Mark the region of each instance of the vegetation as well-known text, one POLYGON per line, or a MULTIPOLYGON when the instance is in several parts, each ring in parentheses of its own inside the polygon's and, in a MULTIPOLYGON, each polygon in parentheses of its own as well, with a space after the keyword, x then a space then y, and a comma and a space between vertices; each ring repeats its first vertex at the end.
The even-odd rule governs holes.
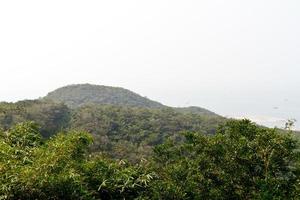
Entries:
POLYGON ((81 107, 74 112, 71 118, 70 127, 72 129, 87 131, 93 135, 95 142, 91 150, 105 152, 115 158, 125 158, 134 161, 147 157, 152 153, 151 148, 156 145, 161 144, 168 138, 174 138, 174 140, 181 141, 183 137, 179 133, 186 131, 190 131, 201 132, 207 134, 214 134, 219 124, 224 123, 224 119, 220 117, 212 117, 189 114, 181 114, 169 108, 165 109, 150 109, 110 106, 89 105, 89 106, 81 107))
POLYGON ((63 87, 49 93, 44 99, 51 100, 57 102, 61 102, 72 108, 76 108, 84 105, 91 104, 97 104, 127 106, 135 107, 156 108, 161 108, 165 106, 157 102, 148 99, 128 90, 122 88, 116 87, 103 86, 87 84, 78 84, 76 85, 72 85, 63 87))
POLYGON ((206 109, 194 106, 189 106, 191 107, 179 107, 173 108, 175 111, 186 114, 195 114, 203 116, 213 116, 217 117, 217 114, 206 109))
POLYGON ((151 174, 147 174, 147 170, 142 171, 140 166, 130 166, 123 162, 119 162, 113 161, 99 157, 89 157, 87 153, 87 147, 91 143, 92 139, 89 134, 82 132, 72 132, 65 134, 59 134, 52 138, 46 141, 42 141, 35 123, 30 122, 20 124, 6 132, 1 132, 0 145, 0 199, 117 199, 122 199, 126 196, 127 198, 136 197, 142 192, 151 178, 151 174))
POLYGON ((87 84, 74 84, 76 85, 71 85, 60 88, 54 91, 49 93, 44 99, 66 104, 69 108, 76 108, 84 106, 91 104, 104 105, 110 105, 130 107, 157 109, 171 108, 178 112, 188 114, 196 114, 204 116, 213 116, 217 117, 218 115, 210 111, 203 108, 193 106, 189 107, 182 107, 174 108, 166 106, 160 103, 141 96, 129 90, 117 87, 104 86, 87 84))
POLYGON ((0 103, 0 199, 147 199, 271 199, 299 199, 300 193, 300 162, 299 133, 291 133, 294 121, 290 120, 286 125, 286 130, 271 129, 258 126, 247 120, 238 121, 226 119, 204 109, 196 107, 180 108, 172 108, 144 98, 124 89, 89 85, 73 85, 55 91, 43 99, 13 103, 0 103))
POLYGON ((299 169, 299 152, 297 152, 297 141, 292 138, 290 134, 280 134, 277 130, 258 127, 247 120, 241 121, 230 121, 220 127, 216 135, 205 135, 198 133, 184 133, 185 139, 180 145, 176 141, 171 140, 155 148, 153 159, 143 160, 137 164, 131 164, 122 160, 111 160, 100 155, 89 155, 88 148, 92 141, 92 136, 84 132, 78 132, 60 133, 49 139, 43 140, 39 134, 37 125, 31 122, 22 123, 0 134, 0 199, 296 199, 299 195, 299 169))
POLYGON ((74 109, 70 109, 62 103, 55 103, 50 101, 40 100, 24 101, 14 103, 0 103, 0 127, 5 130, 14 125, 21 122, 34 121, 40 126, 43 137, 49 137, 60 131, 67 130, 77 130, 86 131, 92 134, 94 138, 94 143, 90 150, 94 152, 100 151, 109 155, 114 158, 125 158, 131 161, 136 161, 147 157, 152 153, 151 148, 158 144, 162 144, 167 138, 172 137, 177 138, 177 140, 181 140, 180 132, 185 131, 195 131, 210 134, 215 133, 217 126, 225 121, 223 117, 191 114, 185 114, 179 113, 170 108, 156 109, 107 105, 103 105, 91 104, 74 109))
POLYGON ((6 130, 16 124, 21 122, 30 121, 35 121, 41 128, 41 132, 44 137, 49 137, 54 134, 67 127, 68 123, 70 119, 70 112, 71 112, 67 106, 61 103, 54 103, 50 101, 26 100, 27 101, 22 101, 15 103, 0 103, 0 128, 6 130))
POLYGON ((159 180, 159 187, 155 188, 163 198, 168 198, 171 196, 182 199, 293 199, 299 196, 299 157, 299 152, 296 151, 298 145, 296 139, 295 141, 289 133, 281 134, 275 129, 260 128, 246 120, 241 121, 231 121, 221 127, 213 137, 192 133, 186 133, 186 143, 179 145, 170 142, 156 148, 155 150, 156 154, 155 159, 161 174, 163 174, 162 180, 159 180), (165 184, 166 188, 160 186, 165 184))

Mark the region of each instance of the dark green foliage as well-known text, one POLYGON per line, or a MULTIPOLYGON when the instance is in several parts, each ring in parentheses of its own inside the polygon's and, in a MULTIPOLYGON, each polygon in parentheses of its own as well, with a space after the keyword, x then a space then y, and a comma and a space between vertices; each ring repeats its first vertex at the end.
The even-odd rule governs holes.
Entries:
POLYGON ((33 121, 37 123, 40 127, 42 133, 44 137, 48 137, 61 130, 65 128, 68 124, 69 119, 70 115, 70 111, 67 106, 63 104, 59 104, 48 101, 30 100, 25 101, 21 101, 16 103, 0 103, 0 127, 6 130, 12 126, 18 123, 28 121, 33 121))
POLYGON ((241 121, 231 121, 221 128, 215 136, 208 136, 190 133, 186 134, 186 142, 180 146, 170 142, 155 148, 155 159, 158 164, 159 173, 161 177, 155 185, 154 192, 162 198, 177 197, 180 199, 285 199, 296 199, 299 195, 299 152, 296 151, 297 147, 297 142, 292 138, 290 134, 281 134, 273 129, 267 129, 258 127, 247 120, 241 121))
POLYGON ((39 129, 38 125, 33 122, 25 122, 27 123, 22 123, 18 124, 2 134, 1 135, 2 140, 14 147, 24 148, 28 147, 29 148, 38 146, 41 142, 41 136, 38 130, 39 129))
POLYGON ((1 168, 0 183, 0 199, 65 199, 78 198, 78 194, 85 195, 85 193, 82 189, 80 171, 78 171, 78 166, 84 159, 84 154, 91 141, 91 137, 87 134, 83 133, 70 133, 66 135, 60 134, 44 143, 42 143, 40 135, 36 126, 32 123, 23 123, 1 134, 1 158, 3 158, 0 163, 1 168))
POLYGON ((296 140, 292 139, 291 135, 279 133, 275 130, 258 127, 247 120, 242 121, 231 121, 220 127, 216 135, 205 135, 193 133, 186 133, 184 143, 178 143, 171 140, 155 148, 155 154, 152 161, 143 160, 138 164, 131 164, 122 160, 116 161, 105 158, 101 155, 89 155, 87 150, 92 141, 92 137, 88 133, 78 132, 61 133, 45 141, 41 140, 36 124, 31 122, 19 124, 7 131, 0 133, 0 199, 229 199, 297 199, 299 195, 299 153, 296 140))
POLYGON ((22 101, 15 103, 0 103, 0 128, 6 130, 10 127, 20 122, 33 121, 37 123, 43 136, 47 138, 60 131, 65 130, 81 130, 91 132, 95 141, 91 151, 102 151, 115 158, 126 158, 132 161, 136 161, 151 154, 151 150, 154 145, 161 144, 170 137, 179 141, 183 138, 177 133, 184 131, 192 131, 201 132, 207 134, 214 134, 217 126, 223 123, 225 119, 207 110, 198 107, 180 108, 171 108, 145 98, 125 89, 112 87, 85 84, 81 85, 73 85, 64 87, 52 92, 42 100, 22 101), (62 103, 66 103, 70 108, 62 103))
POLYGON ((151 149, 154 145, 161 144, 168 138, 172 138, 178 141, 183 140, 179 132, 186 131, 201 132, 207 134, 214 134, 218 125, 223 123, 225 120, 220 117, 204 116, 189 114, 183 114, 176 112, 172 109, 168 108, 164 109, 152 109, 110 106, 88 105, 75 110, 70 123, 72 129, 86 130, 93 135, 95 143, 93 147, 93 151, 102 151, 106 152, 111 156, 115 158, 126 158, 132 161, 138 160, 144 157, 148 157, 151 152, 151 149))
POLYGON ((153 109, 107 105, 90 105, 84 106, 71 110, 63 104, 49 101, 42 101, 37 100, 33 101, 23 101, 15 103, 0 103, 0 127, 6 130, 13 125, 19 122, 34 121, 39 125, 42 135, 47 138, 62 130, 73 130, 71 129, 86 131, 92 133, 95 142, 91 149, 93 152, 98 151, 102 151, 107 153, 114 158, 126 158, 131 161, 135 161, 139 160, 143 157, 148 157, 151 153, 151 148, 155 145, 163 143, 168 137, 176 138, 180 141, 182 137, 178 134, 182 131, 198 131, 209 134, 213 134, 219 124, 223 123, 224 119, 216 115, 206 116, 191 114, 184 114, 176 112, 172 108, 153 109))
POLYGON ((140 165, 131 166, 122 161, 118 162, 103 158, 99 156, 95 157, 89 157, 87 153, 88 145, 93 141, 89 134, 82 132, 72 132, 65 134, 59 134, 43 143, 41 142, 37 127, 32 123, 24 123, 17 126, 8 131, 0 133, 0 199, 125 199, 132 199, 141 196, 148 186, 148 183, 153 179, 154 173, 148 172, 145 167, 147 163, 140 165))
POLYGON ((198 107, 180 108, 171 108, 144 98, 127 90, 103 86, 83 85, 73 85, 58 90, 48 95, 47 100, 23 101, 15 103, 0 103, 0 199, 142 199, 300 199, 300 157, 299 142, 292 136, 291 131, 285 131, 260 127, 247 120, 237 121, 225 119, 207 110, 198 107), (48 97, 67 103, 72 109, 63 104, 50 101, 48 97))
POLYGON ((95 156, 97 157, 93 157, 84 165, 83 172, 85 176, 85 180, 88 184, 88 187, 91 193, 95 194, 102 199, 134 199, 146 195, 148 195, 149 185, 152 180, 156 178, 156 173, 150 170, 148 161, 144 160, 140 164, 132 165, 122 160, 115 162, 104 158, 100 156, 95 156))

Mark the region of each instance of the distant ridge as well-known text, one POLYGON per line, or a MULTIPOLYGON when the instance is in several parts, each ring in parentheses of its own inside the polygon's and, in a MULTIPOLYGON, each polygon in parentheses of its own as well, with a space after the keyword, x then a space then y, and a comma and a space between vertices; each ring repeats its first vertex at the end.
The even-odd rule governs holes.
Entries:
POLYGON ((213 112, 203 108, 194 106, 189 106, 191 107, 175 107, 174 110, 175 110, 182 113, 186 114, 187 113, 196 114, 206 116, 218 115, 217 114, 213 112))
POLYGON ((150 100, 135 93, 129 90, 119 87, 115 87, 99 85, 85 84, 73 84, 57 89, 52 92, 48 93, 45 99, 50 100, 57 102, 63 102, 68 106, 72 108, 77 108, 83 106, 87 104, 97 104, 127 106, 135 107, 152 108, 162 108, 166 106, 158 102, 150 100))
POLYGON ((88 104, 112 105, 134 107, 147 108, 156 109, 167 108, 171 108, 178 112, 183 113, 189 113, 207 116, 218 116, 218 115, 206 109, 199 107, 192 106, 190 107, 178 107, 174 108, 166 106, 158 102, 149 99, 127 89, 119 87, 114 87, 101 85, 85 84, 74 84, 59 88, 49 93, 44 99, 66 104, 69 108, 78 108, 88 104))

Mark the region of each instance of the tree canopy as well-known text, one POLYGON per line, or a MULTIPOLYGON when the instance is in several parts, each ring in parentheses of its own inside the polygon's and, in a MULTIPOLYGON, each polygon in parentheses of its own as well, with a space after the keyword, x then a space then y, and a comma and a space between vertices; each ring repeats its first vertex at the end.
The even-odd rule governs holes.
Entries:
POLYGON ((132 164, 123 159, 113 160, 100 153, 91 155, 88 150, 93 140, 91 135, 85 132, 72 131, 59 133, 48 139, 42 138, 35 123, 29 122, 18 124, 6 131, 0 131, 0 199, 298 199, 300 192, 300 182, 299 178, 300 162, 298 143, 290 133, 283 134, 275 129, 270 129, 259 127, 247 120, 240 121, 230 121, 219 127, 216 135, 207 135, 195 132, 184 132, 184 140, 179 143, 172 138, 161 145, 155 147, 153 156, 147 160, 142 159, 139 163, 132 164))
POLYGON ((185 131, 196 131, 208 134, 213 134, 219 124, 224 123, 224 118, 218 116, 200 115, 188 113, 180 113, 170 108, 155 109, 109 105, 103 105, 93 104, 80 107, 72 110, 62 103, 57 103, 50 101, 38 100, 32 101, 23 101, 15 103, 0 103, 0 128, 6 130, 17 123, 29 121, 34 121, 40 126, 40 130, 44 138, 52 136, 56 133, 61 131, 76 130, 86 131, 92 134, 94 138, 94 143, 90 150, 94 152, 99 151, 106 153, 115 158, 126 158, 132 161, 136 161, 143 157, 147 157, 151 154, 151 150, 154 145, 161 144, 169 137, 173 137, 178 139, 182 138, 178 133, 185 131))

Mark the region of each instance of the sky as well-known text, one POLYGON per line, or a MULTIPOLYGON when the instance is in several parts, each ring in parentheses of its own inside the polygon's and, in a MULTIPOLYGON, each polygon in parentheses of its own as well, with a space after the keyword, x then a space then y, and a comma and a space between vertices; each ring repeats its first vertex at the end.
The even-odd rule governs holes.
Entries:
POLYGON ((45 96, 48 92, 65 85, 79 83, 88 83, 124 87, 149 98, 171 106, 201 106, 225 116, 234 117, 248 117, 264 124, 277 125, 283 124, 284 120, 293 118, 300 119, 300 11, 300 0, 254 0, 250 1, 230 0, 169 0, 156 0, 146 1, 142 0, 80 1, 72 0, 32 1, 12 0, 0 2, 0 101, 15 101, 25 99, 33 99, 45 96))

